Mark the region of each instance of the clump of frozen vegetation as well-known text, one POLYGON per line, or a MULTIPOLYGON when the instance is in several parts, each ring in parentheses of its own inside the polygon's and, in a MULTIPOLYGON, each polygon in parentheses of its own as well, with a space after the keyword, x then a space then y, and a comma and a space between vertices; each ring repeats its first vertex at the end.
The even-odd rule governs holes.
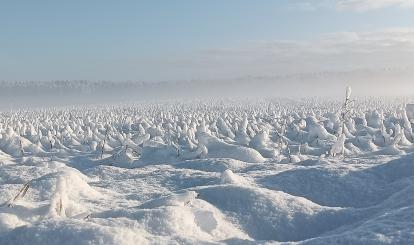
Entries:
POLYGON ((101 159, 100 163, 131 168, 147 164, 205 158, 231 158, 251 162, 279 161, 300 154, 321 155, 329 151, 331 156, 358 154, 387 149, 385 152, 400 154, 404 147, 413 144, 410 110, 406 112, 403 104, 380 104, 379 101, 361 100, 356 103, 350 97, 352 91, 348 87, 345 102, 341 107, 338 102, 300 101, 289 103, 282 101, 268 101, 249 103, 232 102, 216 104, 214 102, 189 104, 152 104, 106 108, 82 108, 66 110, 54 110, 22 111, 3 113, 0 122, 0 151, 14 157, 32 156, 45 157, 56 155, 69 155, 75 152, 89 153, 101 159))
POLYGON ((351 97, 351 89, 347 87, 345 102, 325 99, 233 101, 204 101, 181 103, 146 103, 134 105, 8 111, 0 114, 0 244, 59 244, 68 236, 73 244, 153 244, 245 243, 259 241, 295 241, 312 244, 353 243, 376 244, 414 242, 413 202, 412 197, 414 178, 413 138, 414 107, 402 100, 358 98, 351 97))

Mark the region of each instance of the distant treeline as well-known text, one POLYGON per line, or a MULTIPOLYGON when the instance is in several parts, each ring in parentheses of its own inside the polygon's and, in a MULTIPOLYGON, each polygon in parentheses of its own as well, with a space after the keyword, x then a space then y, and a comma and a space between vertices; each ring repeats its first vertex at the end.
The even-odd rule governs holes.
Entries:
POLYGON ((109 81, 99 81, 77 80, 58 80, 54 81, 0 81, 0 95, 14 95, 12 96, 20 95, 35 94, 62 93, 66 94, 71 93, 90 93, 106 91, 113 91, 137 89, 145 87, 147 88, 165 86, 165 82, 156 82, 152 83, 148 82, 130 81, 117 82, 109 81))

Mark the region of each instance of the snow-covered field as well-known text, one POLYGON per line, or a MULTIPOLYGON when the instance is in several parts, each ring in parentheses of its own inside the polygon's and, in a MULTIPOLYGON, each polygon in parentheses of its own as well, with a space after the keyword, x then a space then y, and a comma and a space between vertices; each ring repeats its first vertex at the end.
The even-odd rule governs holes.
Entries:
POLYGON ((275 244, 281 243, 304 244, 414 244, 414 136, 411 126, 414 110, 402 100, 357 99, 354 103, 348 93, 346 102, 316 99, 300 100, 213 101, 185 103, 151 103, 135 105, 4 111, 0 115, 0 245, 39 244, 275 244))

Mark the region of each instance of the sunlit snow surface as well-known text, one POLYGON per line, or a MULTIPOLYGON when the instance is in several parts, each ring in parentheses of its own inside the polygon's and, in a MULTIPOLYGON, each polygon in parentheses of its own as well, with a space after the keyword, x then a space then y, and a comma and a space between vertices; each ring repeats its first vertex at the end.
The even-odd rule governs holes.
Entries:
POLYGON ((343 121, 341 115, 341 102, 314 100, 289 101, 271 100, 251 102, 210 102, 147 104, 128 106, 2 112, 0 120, 0 244, 253 244, 414 244, 414 156, 412 144, 411 111, 407 112, 403 101, 357 100, 343 121), (24 185, 29 187, 24 195, 24 185))

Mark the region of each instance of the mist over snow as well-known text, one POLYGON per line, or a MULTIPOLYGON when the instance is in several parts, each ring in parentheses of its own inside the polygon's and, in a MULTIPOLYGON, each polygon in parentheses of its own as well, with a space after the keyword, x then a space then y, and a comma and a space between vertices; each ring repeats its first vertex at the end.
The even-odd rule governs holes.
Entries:
POLYGON ((356 97, 396 97, 401 96, 414 97, 414 70, 407 68, 400 69, 364 70, 355 70, 348 72, 320 72, 273 76, 251 76, 232 79, 212 80, 201 80, 166 82, 98 81, 30 81, 0 82, 0 110, 24 108, 72 106, 89 104, 94 105, 117 103, 149 102, 164 101, 240 99, 283 98, 296 99, 317 97, 342 100, 345 86, 352 86, 356 97))

